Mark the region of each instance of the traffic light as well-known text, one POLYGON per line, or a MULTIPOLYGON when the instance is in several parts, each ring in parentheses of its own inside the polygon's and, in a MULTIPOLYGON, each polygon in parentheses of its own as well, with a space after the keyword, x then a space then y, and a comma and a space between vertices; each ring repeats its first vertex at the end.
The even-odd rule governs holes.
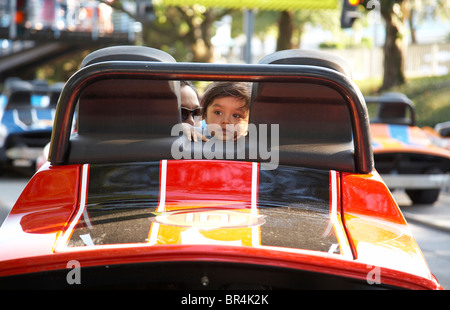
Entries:
POLYGON ((341 28, 351 28, 355 20, 359 18, 360 17, 360 13, 358 11, 358 5, 364 1, 362 0, 343 0, 343 2, 341 14, 341 28))
POLYGON ((23 37, 26 31, 25 26, 27 19, 27 0, 17 0, 16 2, 14 16, 14 26, 12 23, 10 27, 14 27, 14 31, 10 31, 10 36, 12 39, 16 39, 18 37, 23 37))

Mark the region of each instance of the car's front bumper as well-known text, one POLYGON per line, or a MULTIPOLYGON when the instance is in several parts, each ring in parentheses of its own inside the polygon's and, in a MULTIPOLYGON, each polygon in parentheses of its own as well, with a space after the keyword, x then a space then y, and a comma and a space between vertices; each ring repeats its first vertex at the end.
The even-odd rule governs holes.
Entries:
POLYGON ((37 147, 19 146, 18 146, 7 149, 5 152, 6 157, 11 161, 13 166, 18 167, 30 167, 35 164, 37 158, 43 154, 44 147, 37 147))

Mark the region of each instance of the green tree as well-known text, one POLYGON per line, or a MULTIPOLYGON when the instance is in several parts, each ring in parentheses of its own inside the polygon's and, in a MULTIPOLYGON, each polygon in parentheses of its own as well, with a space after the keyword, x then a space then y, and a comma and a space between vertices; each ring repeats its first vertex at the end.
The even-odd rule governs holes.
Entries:
POLYGON ((136 13, 124 9, 122 1, 111 2, 101 1, 110 5, 115 9, 127 13, 131 17, 140 21, 142 25, 142 35, 140 44, 163 50, 169 53, 178 61, 209 62, 212 60, 213 50, 211 43, 211 39, 215 32, 214 22, 220 19, 232 11, 228 9, 214 8, 206 8, 202 5, 184 6, 166 6, 162 3, 156 2, 153 7, 154 15, 154 19, 139 18, 136 13))
POLYGON ((444 20, 448 20, 450 17, 450 1, 444 0, 410 0, 411 4, 411 10, 409 16, 409 24, 411 36, 411 43, 417 43, 415 34, 416 28, 416 24, 419 24, 428 19, 438 20, 439 19, 444 20))
POLYGON ((214 23, 230 12, 230 10, 217 8, 206 8, 202 6, 194 6, 192 7, 185 6, 181 7, 161 7, 156 10, 156 18, 155 22, 143 23, 143 42, 145 45, 165 50, 171 54, 179 61, 207 62, 211 62, 213 58, 213 47, 211 43, 211 39, 215 33, 215 28, 214 23))
POLYGON ((398 85, 404 84, 406 80, 404 69, 404 61, 407 45, 407 40, 405 22, 408 18, 410 11, 410 0, 380 0, 380 13, 385 22, 385 42, 383 47, 384 57, 384 65, 383 82, 379 91, 386 90, 398 85))
POLYGON ((413 43, 415 42, 414 19, 414 15, 417 15, 419 20, 424 19, 425 15, 435 17, 440 16, 444 16, 448 17, 450 3, 446 0, 379 0, 375 1, 371 0, 365 0, 364 5, 369 9, 378 9, 382 18, 385 22, 385 42, 383 47, 384 59, 383 69, 384 68, 382 85, 378 91, 381 92, 406 83, 404 63, 405 56, 409 39, 406 27, 406 21, 410 21, 411 38, 413 43), (374 4, 378 5, 372 6, 374 4))
POLYGON ((296 11, 284 11, 280 12, 278 21, 277 22, 278 29, 277 46, 277 50, 281 50, 295 48, 301 48, 301 39, 305 32, 306 27, 308 24, 314 26, 319 26, 323 29, 333 31, 339 27, 339 12, 336 10, 300 10, 296 11))
MULTIPOLYGON (((282 50, 296 48, 301 48, 301 40, 306 30, 306 25, 319 26, 326 30, 335 31, 339 26, 339 12, 336 10, 292 10, 288 11, 255 11, 254 30, 253 35, 263 41, 267 34, 273 32, 277 38, 277 45, 276 50, 282 50)), ((232 12, 233 21, 232 36, 235 37, 242 33, 242 12, 238 11, 232 12)))

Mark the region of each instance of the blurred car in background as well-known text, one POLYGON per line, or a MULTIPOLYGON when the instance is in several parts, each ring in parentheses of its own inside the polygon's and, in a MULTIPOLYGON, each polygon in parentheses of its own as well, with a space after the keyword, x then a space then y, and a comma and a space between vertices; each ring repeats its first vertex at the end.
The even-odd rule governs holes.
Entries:
POLYGON ((0 97, 0 172, 13 168, 29 168, 34 171, 37 157, 41 155, 46 144, 50 141, 57 100, 62 89, 64 83, 57 83, 50 85, 45 81, 26 81, 16 78, 10 78, 5 83, 4 90, 0 97))
POLYGON ((445 122, 436 124, 434 128, 432 128, 428 126, 426 126, 422 128, 430 138, 431 142, 439 146, 448 150, 450 150, 450 121, 445 122))
POLYGON ((414 103, 402 93, 390 92, 377 97, 366 97, 367 105, 378 104, 377 114, 375 118, 371 119, 371 130, 375 167, 390 189, 403 188, 414 204, 432 204, 438 199, 441 189, 449 184, 450 151, 433 143, 426 131, 416 126, 414 103))

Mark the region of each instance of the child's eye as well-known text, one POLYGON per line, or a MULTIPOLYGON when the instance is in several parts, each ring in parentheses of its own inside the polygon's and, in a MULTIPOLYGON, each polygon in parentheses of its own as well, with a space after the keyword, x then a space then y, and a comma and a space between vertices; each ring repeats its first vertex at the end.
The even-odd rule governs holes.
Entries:
POLYGON ((233 117, 237 118, 241 118, 243 117, 239 114, 233 114, 233 117))
POLYGON ((221 111, 217 110, 212 112, 217 115, 221 115, 223 113, 221 111))

